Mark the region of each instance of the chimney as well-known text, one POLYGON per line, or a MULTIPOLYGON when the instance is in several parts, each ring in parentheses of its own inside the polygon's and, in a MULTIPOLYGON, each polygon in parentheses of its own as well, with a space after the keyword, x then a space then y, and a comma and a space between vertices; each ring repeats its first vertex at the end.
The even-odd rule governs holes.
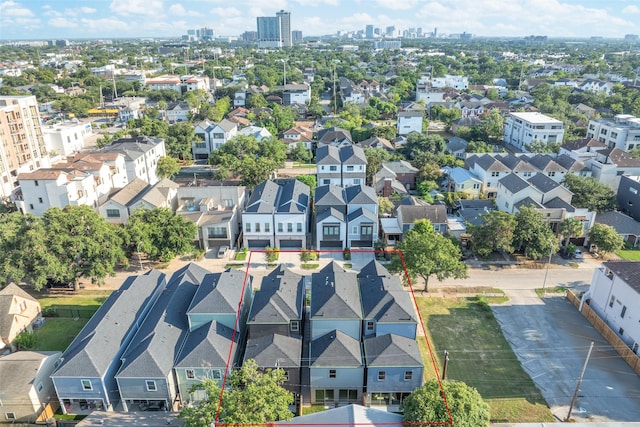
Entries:
POLYGON ((392 195, 393 193, 392 186, 392 182, 391 178, 385 178, 384 181, 384 185, 382 191, 382 196, 384 197, 388 197, 392 195))

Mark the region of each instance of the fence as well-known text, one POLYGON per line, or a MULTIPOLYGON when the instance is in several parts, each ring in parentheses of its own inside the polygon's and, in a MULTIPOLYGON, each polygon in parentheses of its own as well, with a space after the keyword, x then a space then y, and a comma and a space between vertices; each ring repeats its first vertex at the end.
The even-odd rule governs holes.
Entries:
MULTIPOLYGON (((633 370, 640 376, 640 357, 633 352, 627 345, 600 317, 588 304, 583 304, 581 313, 594 327, 613 347, 633 370)), ((571 290, 567 290, 567 298, 576 308, 580 308, 580 300, 571 290)))
POLYGON ((52 312, 55 313, 55 317, 66 318, 78 318, 89 319, 94 315, 98 308, 87 308, 81 309, 75 308, 71 308, 51 307, 43 314, 46 316, 50 316, 52 312))

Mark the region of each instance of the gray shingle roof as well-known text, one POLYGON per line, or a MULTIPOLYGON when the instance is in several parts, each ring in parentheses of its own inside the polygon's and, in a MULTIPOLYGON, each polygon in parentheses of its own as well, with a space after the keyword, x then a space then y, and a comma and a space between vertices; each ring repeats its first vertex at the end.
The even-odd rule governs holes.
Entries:
POLYGON ((329 217, 333 217, 343 222, 345 221, 345 214, 342 212, 332 207, 328 207, 330 208, 325 208, 318 213, 316 217, 316 222, 320 222, 329 217))
POLYGON ((540 170, 545 171, 550 171, 563 172, 567 170, 554 161, 549 155, 543 154, 537 154, 529 158, 529 163, 531 164, 540 170))
POLYGON ((165 275, 157 270, 151 270, 142 275, 128 277, 120 288, 111 294, 72 342, 63 354, 63 362, 51 376, 56 377, 100 377, 104 375, 120 349, 118 344, 122 341, 140 319, 141 308, 148 303, 156 288, 165 286, 165 275))
POLYGON ((537 209, 542 209, 545 207, 530 197, 527 197, 523 199, 514 204, 515 208, 519 209, 523 206, 528 207, 532 207, 532 206, 537 209))
POLYGON ((247 204, 245 211, 251 213, 270 213, 274 212, 276 207, 280 188, 275 182, 267 180, 259 184, 255 187, 247 204))
POLYGON ((175 367, 180 368, 194 368, 201 367, 226 368, 230 348, 233 342, 234 349, 232 349, 232 360, 237 346, 238 334, 236 334, 235 341, 232 341, 233 329, 215 321, 211 321, 204 324, 189 333, 179 354, 175 363, 175 367))
MULTIPOLYGON (((203 279, 187 311, 188 314, 208 314, 212 313, 221 314, 230 314, 237 313, 238 305, 242 298, 242 293, 245 276, 244 271, 237 271, 231 270, 220 273, 215 273, 207 274, 203 279)), ((248 275, 246 286, 250 288, 252 277, 248 275)))
POLYGON ((416 341, 406 337, 393 334, 386 334, 381 336, 366 338, 363 340, 366 363, 367 367, 422 367, 423 365, 421 354, 416 341))
POLYGON ((393 172, 398 173, 408 174, 412 173, 416 174, 419 170, 411 165, 410 163, 404 160, 399 160, 397 161, 386 162, 382 164, 383 167, 393 172))
POLYGON ((353 140, 350 131, 337 127, 330 128, 324 129, 318 132, 318 142, 326 144, 329 144, 334 141, 342 141, 346 139, 350 142, 354 141, 353 140))
POLYGON ((280 188, 280 194, 278 198, 277 213, 303 213, 308 211, 310 199, 310 187, 296 179, 288 179, 286 180, 277 180, 276 182, 280 188))
POLYGON ((2 378, 2 384, 0 393, 8 398, 5 404, 10 408, 12 405, 11 401, 26 399, 28 394, 35 386, 34 382, 37 374, 45 360, 51 356, 53 361, 60 356, 60 352, 46 352, 24 351, 18 351, 5 356, 0 357, 0 378, 2 378))
POLYGON ((549 201, 544 204, 545 207, 550 208, 562 208, 568 211, 569 212, 575 212, 575 208, 570 204, 558 197, 555 197, 549 201))
POLYGON ((312 274, 311 300, 310 315, 311 319, 315 318, 326 319, 362 319, 362 309, 360 303, 359 288, 355 286, 356 280, 356 275, 341 268, 334 260, 317 273, 312 274))
POLYGON ((506 176, 500 179, 499 182, 501 184, 509 191, 514 194, 519 192, 530 186, 528 182, 521 178, 517 174, 511 173, 506 176))
POLYGON ((640 293, 640 262, 636 261, 610 261, 603 263, 605 267, 609 268, 614 274, 618 276, 637 292, 640 293))
POLYGON ((327 164, 335 165, 336 164, 340 164, 340 153, 337 147, 327 145, 325 146, 319 146, 316 151, 316 164, 320 165, 327 164))
POLYGON ((378 204, 377 196, 374 188, 364 185, 355 185, 346 188, 343 190, 344 194, 344 199, 347 204, 378 204))
POLYGON ((620 212, 616 211, 608 211, 610 212, 598 213, 596 216, 595 222, 600 224, 612 226, 618 234, 627 235, 640 235, 640 223, 631 217, 620 212))
POLYGON ((124 155, 127 160, 133 160, 137 159, 147 152, 163 142, 164 139, 145 136, 140 136, 133 138, 121 138, 112 142, 101 149, 100 151, 104 153, 120 153, 124 155))
POLYGON ((302 338, 298 337, 290 337, 278 334, 269 335, 248 340, 245 351, 244 360, 254 359, 260 367, 274 368, 276 364, 280 367, 301 367, 302 343, 302 338))
POLYGON ((304 284, 302 276, 291 271, 280 265, 269 274, 262 279, 260 290, 255 293, 247 323, 248 324, 256 323, 267 324, 289 323, 292 320, 302 318, 302 314, 304 297, 304 284))
POLYGON ((317 367, 360 367, 363 365, 363 358, 360 341, 355 339, 339 330, 334 330, 312 341, 310 345, 310 365, 312 368, 317 367))
POLYGON ((193 267, 197 271, 202 268, 191 264, 175 273, 145 319, 122 356, 123 363, 115 377, 126 378, 163 378, 168 376, 178 355, 178 351, 182 346, 189 332, 188 322, 186 311, 199 285, 192 281, 192 275, 183 271, 193 267))
POLYGON ((488 154, 478 155, 473 159, 467 161, 472 161, 479 165, 483 170, 487 171, 510 172, 509 168, 501 162, 492 156, 488 154))
POLYGON ((352 212, 348 215, 348 221, 350 222, 360 217, 365 217, 371 221, 377 223, 378 219, 377 216, 370 211, 365 209, 363 210, 362 208, 358 208, 352 212))
POLYGON ((380 264, 376 261, 371 261, 358 275, 358 279, 360 291, 363 314, 363 319, 375 319, 380 323, 417 323, 414 307, 408 294, 403 288, 399 278, 391 275, 380 265, 371 265, 374 264, 380 264))
POLYGON ((345 146, 339 148, 340 160, 342 164, 355 165, 367 165, 367 160, 364 151, 361 147, 353 145, 345 146))
POLYGON ((342 187, 337 186, 332 184, 330 185, 323 185, 316 188, 315 194, 315 198, 314 202, 315 206, 321 206, 338 207, 336 208, 344 207, 346 203, 344 196, 342 187))
POLYGON ((542 173, 538 173, 527 180, 532 186, 544 193, 551 191, 560 186, 557 182, 542 173))
POLYGON ((428 219, 433 224, 443 224, 447 223, 446 207, 442 205, 432 205, 424 206, 420 205, 416 206, 406 205, 402 205, 397 208, 398 214, 402 219, 402 224, 411 224, 420 219, 428 219))

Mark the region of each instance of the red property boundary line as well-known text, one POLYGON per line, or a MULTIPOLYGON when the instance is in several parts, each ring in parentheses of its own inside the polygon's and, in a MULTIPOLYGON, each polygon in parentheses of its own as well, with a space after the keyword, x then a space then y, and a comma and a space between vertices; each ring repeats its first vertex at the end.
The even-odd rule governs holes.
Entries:
MULTIPOLYGON (((437 425, 452 425, 453 421, 447 399, 443 388, 442 381, 434 356, 433 349, 427 334, 425 324, 418 307, 412 282, 407 270, 402 250, 359 250, 350 249, 349 253, 398 254, 404 270, 405 277, 409 286, 411 296, 427 346, 429 350, 431 361, 446 409, 449 421, 445 422, 441 421, 425 422, 380 422, 375 424, 379 426, 414 426, 437 425)), ((241 299, 238 303, 231 344, 228 352, 227 361, 221 387, 218 404, 214 420, 215 427, 242 427, 257 426, 271 427, 277 425, 276 423, 247 423, 243 424, 227 423, 218 423, 226 383, 233 352, 233 343, 238 332, 242 302, 242 297, 246 290, 253 253, 262 253, 273 252, 270 250, 251 250, 248 257, 244 277, 241 295, 241 299)), ((307 426, 311 427, 330 426, 342 426, 346 427, 355 426, 370 426, 372 423, 297 423, 290 426, 307 426)), ((346 250, 308 250, 308 252, 316 253, 319 255, 322 253, 338 253, 343 254, 346 250)), ((303 250, 277 250, 281 253, 301 253, 303 250)))

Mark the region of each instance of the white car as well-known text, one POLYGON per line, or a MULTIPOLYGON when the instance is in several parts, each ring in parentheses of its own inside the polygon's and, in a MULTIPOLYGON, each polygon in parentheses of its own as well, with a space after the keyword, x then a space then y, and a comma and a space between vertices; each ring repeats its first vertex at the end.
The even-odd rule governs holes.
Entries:
POLYGON ((576 249, 573 256, 574 258, 579 260, 583 259, 583 253, 580 249, 576 249))
POLYGON ((221 246, 218 251, 217 253, 217 257, 220 258, 221 258, 225 257, 229 248, 226 246, 221 246))

